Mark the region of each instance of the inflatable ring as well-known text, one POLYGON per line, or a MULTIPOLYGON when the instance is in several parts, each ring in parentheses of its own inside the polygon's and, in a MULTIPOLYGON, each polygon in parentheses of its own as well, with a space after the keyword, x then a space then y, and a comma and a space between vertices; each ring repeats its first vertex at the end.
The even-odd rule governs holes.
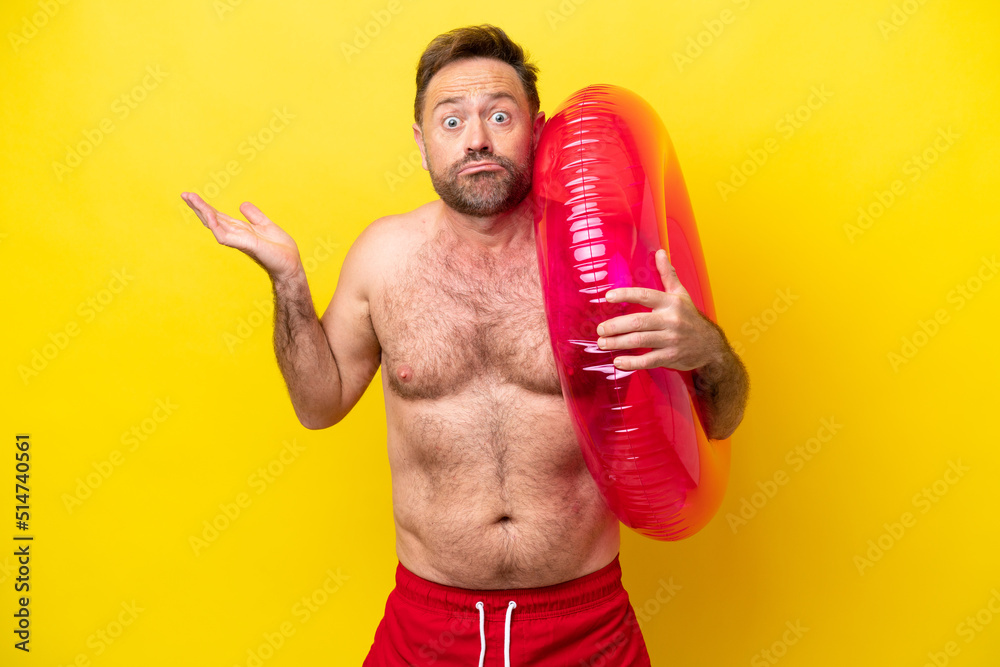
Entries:
MULTIPOLYGON (((698 309, 712 321, 716 320, 706 269, 690 202, 670 139, 655 110, 638 95, 620 87, 600 85, 582 89, 561 104, 544 128, 536 152, 533 180, 536 242, 548 327, 561 385, 587 467, 611 510, 628 527, 657 540, 676 540, 690 536, 707 524, 722 503, 729 472, 729 440, 708 441, 695 406, 692 373, 668 369, 625 371, 614 368, 613 359, 619 352, 598 349, 596 325, 615 316, 649 310, 635 303, 607 303, 602 296, 611 288, 635 286, 664 290, 653 256, 658 248, 665 248, 680 280, 698 309)), ((634 356, 649 350, 624 350, 634 356)))

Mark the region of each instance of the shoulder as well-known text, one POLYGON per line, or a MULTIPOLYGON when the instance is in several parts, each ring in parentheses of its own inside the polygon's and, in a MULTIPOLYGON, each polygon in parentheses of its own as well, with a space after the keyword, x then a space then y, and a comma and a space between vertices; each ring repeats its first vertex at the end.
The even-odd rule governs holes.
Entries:
POLYGON ((440 200, 428 203, 408 212, 381 217, 368 224, 354 241, 345 259, 343 271, 357 275, 367 285, 372 285, 375 276, 389 277, 407 264, 410 258, 432 235, 432 231, 438 218, 440 200))
POLYGON ((364 229, 355 242, 355 245, 368 249, 374 246, 384 254, 391 251, 414 247, 415 242, 420 242, 429 238, 437 217, 439 201, 434 201, 423 205, 409 212, 384 216, 373 221, 364 229))

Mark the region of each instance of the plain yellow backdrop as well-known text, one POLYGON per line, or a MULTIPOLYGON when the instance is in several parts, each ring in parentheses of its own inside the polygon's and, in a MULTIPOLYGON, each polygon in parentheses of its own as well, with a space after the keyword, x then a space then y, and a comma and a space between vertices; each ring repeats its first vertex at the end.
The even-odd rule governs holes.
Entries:
POLYGON ((218 0, 163 3, 37 0, 3 3, 0 57, 0 263, 4 274, 0 499, 0 665, 358 665, 370 646, 396 566, 380 378, 345 421, 326 431, 309 432, 296 421, 272 353, 270 285, 261 269, 239 252, 219 246, 178 196, 192 190, 231 215, 248 199, 294 236, 303 254, 317 309, 326 309, 350 242, 376 217, 413 208, 434 197, 427 174, 413 165, 412 106, 415 59, 433 36, 459 25, 494 22, 525 46, 539 66, 543 110, 550 112, 573 91, 596 82, 626 86, 653 103, 670 131, 691 194, 721 323, 749 369, 753 388, 748 413, 733 439, 732 475, 723 507, 702 533, 681 542, 660 544, 623 528, 624 579, 655 665, 1000 665, 1000 456, 996 427, 1000 285, 998 269, 1000 11, 994 2, 930 0, 805 3, 792 0, 460 2, 408 0, 319 3, 218 0), (14 650, 14 452, 18 433, 31 435, 31 652, 14 650))

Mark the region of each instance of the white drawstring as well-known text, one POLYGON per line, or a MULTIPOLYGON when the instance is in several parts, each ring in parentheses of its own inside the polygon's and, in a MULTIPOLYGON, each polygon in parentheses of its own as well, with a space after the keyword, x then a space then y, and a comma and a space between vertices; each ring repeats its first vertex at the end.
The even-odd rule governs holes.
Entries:
MULTIPOLYGON (((511 616, 513 609, 517 606, 515 601, 511 600, 508 604, 506 615, 505 624, 504 655, 505 667, 510 667, 509 651, 510 641, 510 630, 511 616)), ((476 606, 480 614, 480 623, 481 651, 479 661, 479 667, 483 667, 485 655, 485 632, 484 627, 485 615, 483 601, 478 601, 476 606)))
POLYGON ((510 630, 511 614, 516 605, 515 601, 511 600, 509 603, 506 615, 505 636, 504 653, 505 667, 510 667, 509 653, 510 635, 510 630))
POLYGON ((480 613, 480 624, 481 646, 481 651, 479 661, 479 667, 483 667, 485 654, 485 643, 484 620, 484 606, 482 601, 475 603, 480 613))

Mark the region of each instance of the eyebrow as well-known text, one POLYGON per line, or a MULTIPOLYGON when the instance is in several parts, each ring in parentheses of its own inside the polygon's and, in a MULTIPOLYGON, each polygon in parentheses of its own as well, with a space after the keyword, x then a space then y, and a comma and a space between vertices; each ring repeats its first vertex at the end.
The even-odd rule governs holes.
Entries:
MULTIPOLYGON (((447 104, 457 104, 467 98, 460 96, 452 96, 439 101, 433 106, 432 113, 440 106, 447 104)), ((503 98, 509 99, 513 103, 517 104, 518 100, 510 93, 501 91, 501 92, 490 93, 487 97, 492 101, 503 98)))

